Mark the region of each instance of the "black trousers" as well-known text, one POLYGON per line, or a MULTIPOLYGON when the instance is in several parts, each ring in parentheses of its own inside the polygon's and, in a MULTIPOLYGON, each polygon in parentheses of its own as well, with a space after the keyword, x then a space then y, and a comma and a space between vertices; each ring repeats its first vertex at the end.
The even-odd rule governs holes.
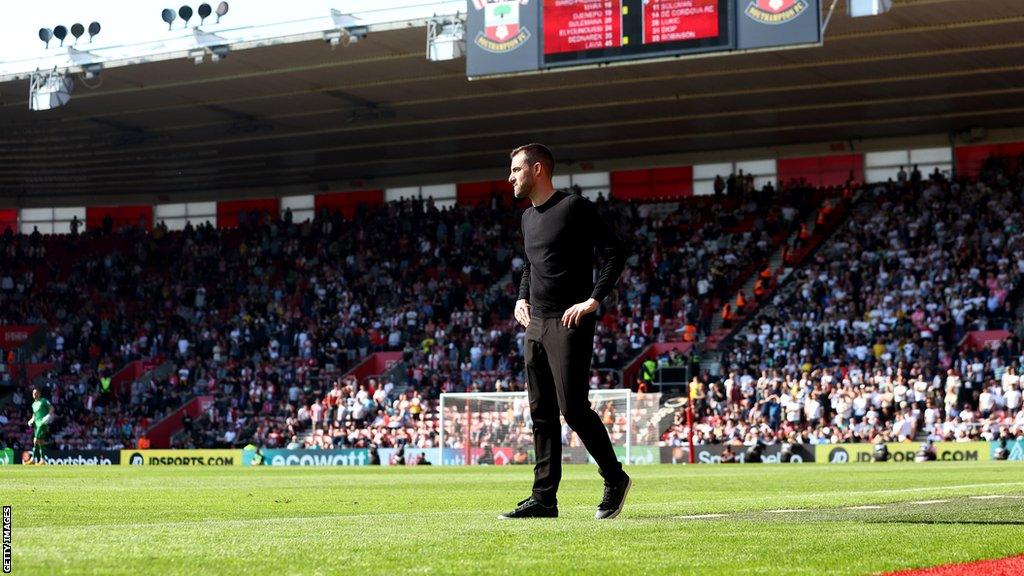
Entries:
POLYGON ((568 328, 563 326, 560 318, 531 318, 525 337, 525 362, 529 400, 533 423, 536 464, 534 470, 533 498, 548 504, 554 504, 561 476, 561 427, 559 413, 576 433, 599 466, 602 477, 610 484, 622 479, 623 469, 615 454, 607 431, 596 412, 592 409, 588 398, 590 370, 593 351, 593 340, 596 318, 591 314, 584 316, 578 327, 568 328))

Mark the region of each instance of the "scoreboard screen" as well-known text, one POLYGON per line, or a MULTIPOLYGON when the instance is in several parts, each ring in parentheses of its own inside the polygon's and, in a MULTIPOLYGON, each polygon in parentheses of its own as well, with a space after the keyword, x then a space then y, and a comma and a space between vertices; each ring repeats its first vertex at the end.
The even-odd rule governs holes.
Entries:
POLYGON ((564 70, 612 63, 643 62, 652 59, 707 54, 727 54, 772 49, 820 46, 822 42, 822 0, 468 0, 466 36, 467 56, 466 72, 469 79, 552 70, 564 70))
POLYGON ((733 48, 734 40, 731 25, 730 1, 726 0, 543 0, 542 13, 543 44, 542 49, 543 66, 558 66, 683 54, 733 48))

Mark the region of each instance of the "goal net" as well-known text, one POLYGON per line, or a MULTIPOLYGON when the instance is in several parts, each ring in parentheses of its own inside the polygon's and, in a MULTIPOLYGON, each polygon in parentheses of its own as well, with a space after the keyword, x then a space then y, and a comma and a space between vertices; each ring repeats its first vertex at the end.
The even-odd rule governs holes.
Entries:
MULTIPOLYGON (((440 398, 439 445, 443 448, 445 464, 534 464, 532 421, 526 392, 443 393, 440 398)), ((604 423, 620 461, 631 463, 659 463, 659 394, 639 393, 621 390, 591 390, 589 395, 592 406, 604 423)), ((562 463, 583 463, 592 462, 580 439, 561 419, 562 463)))

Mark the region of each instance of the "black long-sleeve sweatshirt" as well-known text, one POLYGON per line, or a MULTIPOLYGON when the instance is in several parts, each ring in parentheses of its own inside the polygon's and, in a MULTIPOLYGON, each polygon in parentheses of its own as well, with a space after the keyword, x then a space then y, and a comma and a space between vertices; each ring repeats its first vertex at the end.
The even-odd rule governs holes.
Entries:
POLYGON ((539 206, 527 208, 522 217, 522 227, 526 256, 518 299, 528 299, 533 315, 543 318, 561 317, 568 308, 592 297, 600 303, 610 292, 625 266, 626 250, 611 228, 599 215, 594 205, 587 198, 556 191, 547 202, 539 206), (596 283, 592 281, 596 249, 603 254, 604 262, 596 283))

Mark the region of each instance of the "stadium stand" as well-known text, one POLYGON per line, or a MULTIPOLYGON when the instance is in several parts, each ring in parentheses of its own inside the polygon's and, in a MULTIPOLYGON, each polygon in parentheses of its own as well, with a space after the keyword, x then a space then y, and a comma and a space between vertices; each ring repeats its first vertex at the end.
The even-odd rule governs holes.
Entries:
MULTIPOLYGON (((48 326, 46 361, 56 366, 44 380, 64 417, 53 436, 58 448, 134 447, 154 422, 201 394, 215 399, 198 419, 186 418, 173 444, 182 447, 239 446, 250 442, 277 447, 434 446, 437 396, 444 391, 521 390, 521 333, 507 317, 519 268, 517 210, 496 200, 492 205, 438 210, 430 202, 404 200, 359 213, 355 221, 325 211, 307 223, 242 213, 237 229, 191 228, 181 232, 106 227, 68 236, 6 235, 2 237, 5 271, 4 323, 48 326), (171 361, 169 373, 104 391, 102 382, 121 365, 160 355, 171 361), (401 371, 360 381, 342 376, 360 359, 381 350, 402 350, 401 371)), ((741 185, 722 197, 674 202, 631 203, 599 198, 599 208, 630 244, 631 254, 623 280, 605 305, 595 340, 594 388, 621 387, 615 372, 651 342, 707 337, 720 304, 732 301, 737 289, 782 247, 784 264, 799 265, 787 279, 789 293, 760 291, 735 313, 732 337, 721 344, 725 377, 699 376, 697 442, 836 442, 849 440, 989 437, 1003 425, 1024 433, 1019 407, 1020 347, 1012 336, 994 349, 960 350, 967 331, 1011 327, 1020 294, 1021 266, 1015 257, 1021 181, 1010 160, 988 160, 977 183, 911 179, 866 188, 849 217, 832 237, 801 235, 801 224, 842 195, 842 190, 792 185, 780 191, 741 185)), ((4 440, 24 445, 27 392, 18 392, 4 409, 4 440)), ((686 438, 679 414, 661 440, 672 445, 686 438)), ((690 356, 672 351, 658 360, 659 367, 686 365, 690 356)))
MULTIPOLYGON (((57 447, 92 448, 134 446, 149 426, 195 396, 213 394, 214 406, 175 440, 183 446, 238 445, 252 440, 285 445, 294 436, 321 446, 326 435, 347 446, 375 436, 367 429, 381 416, 385 433, 405 421, 400 394, 425 405, 443 391, 521 389, 521 335, 509 318, 519 249, 518 209, 495 198, 490 205, 437 210, 430 201, 407 200, 360 212, 350 221, 338 213, 321 212, 313 222, 293 223, 287 211, 280 220, 260 213, 241 213, 238 228, 223 230, 202 226, 171 233, 158 225, 150 234, 141 226, 102 226, 87 232, 56 236, 6 234, 2 241, 14 287, 0 308, 4 323, 48 326, 46 361, 55 363, 46 384, 66 415, 53 434, 57 447), (341 376, 361 358, 380 350, 403 350, 405 374, 389 382, 340 382, 341 376), (160 356, 173 363, 168 374, 104 392, 100 382, 126 363, 160 356), (360 386, 378 397, 361 411, 360 386), (345 434, 332 422, 345 422, 345 434)), ((813 207, 816 193, 806 188, 754 190, 748 182, 725 197, 670 203, 623 202, 599 197, 598 207, 632 246, 624 287, 608 302, 595 342, 594 386, 618 387, 613 371, 651 342, 675 338, 678 325, 705 324, 720 300, 730 298, 738 281, 761 265, 813 207)), ((19 422, 27 408, 23 402, 12 402, 4 437, 15 444, 27 441, 19 422)))
MULTIPOLYGON (((726 347, 724 377, 696 380, 700 392, 695 404, 700 419, 694 434, 699 443, 745 443, 786 441, 808 443, 884 440, 899 441, 928 438, 960 441, 998 438, 1004 429, 1017 436, 1024 434, 1020 395, 1021 353, 1019 323, 1024 260, 1020 260, 1024 165, 1011 159, 990 159, 980 181, 950 182, 943 178, 923 179, 918 175, 868 188, 849 219, 806 265, 794 272, 790 297, 766 304, 726 347), (974 345, 970 337, 974 331, 1009 329, 994 344, 974 345)), ((685 443, 687 431, 681 410, 662 440, 671 446, 685 443)))

